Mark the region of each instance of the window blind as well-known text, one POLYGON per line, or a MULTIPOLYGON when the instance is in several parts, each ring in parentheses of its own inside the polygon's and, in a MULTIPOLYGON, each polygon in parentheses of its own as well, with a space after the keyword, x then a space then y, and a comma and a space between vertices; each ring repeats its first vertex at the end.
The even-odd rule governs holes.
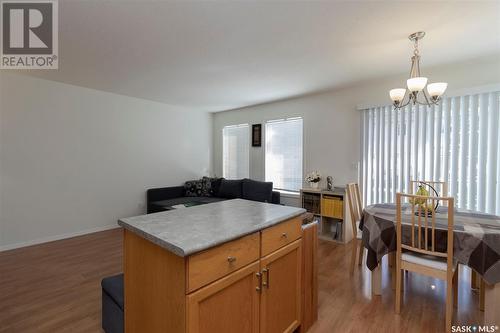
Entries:
POLYGON ((223 177, 227 179, 234 179, 249 178, 249 124, 241 124, 239 125, 225 126, 222 131, 223 131, 223 177))
POLYGON ((291 118, 265 122, 265 175, 266 181, 272 181, 275 189, 291 191, 298 191, 302 186, 303 164, 303 118, 291 118))
POLYGON ((394 202, 396 192, 409 192, 409 179, 420 180, 447 181, 449 190, 448 195, 454 196, 456 207, 500 215, 500 138, 499 134, 500 122, 499 110, 500 106, 500 92, 492 92, 455 97, 445 98, 440 105, 431 107, 419 106, 408 106, 400 110, 395 110, 390 106, 370 108, 362 111, 361 124, 362 131, 360 180, 363 188, 363 199, 366 204, 385 202, 394 202))

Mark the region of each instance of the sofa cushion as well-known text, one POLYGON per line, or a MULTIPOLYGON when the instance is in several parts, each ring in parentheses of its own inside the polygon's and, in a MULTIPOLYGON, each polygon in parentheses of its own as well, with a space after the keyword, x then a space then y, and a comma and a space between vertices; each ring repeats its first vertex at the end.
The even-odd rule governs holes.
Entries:
POLYGON ((244 199, 263 202, 272 202, 272 196, 273 182, 265 182, 257 181, 246 178, 242 180, 242 198, 244 199))
POLYGON ((219 195, 219 191, 222 179, 224 179, 225 178, 221 178, 213 177, 215 178, 207 177, 203 177, 203 179, 209 181, 210 183, 210 187, 209 192, 210 196, 218 197, 219 195))
POLYGON ((190 181, 186 181, 184 185, 185 189, 185 196, 190 197, 194 197, 203 196, 204 188, 204 184, 203 180, 192 180, 190 181))
POLYGON ((242 180, 232 180, 222 179, 221 182, 218 195, 220 197, 229 199, 240 198, 242 197, 242 180))
POLYGON ((202 185, 201 196, 204 197, 209 197, 213 196, 212 193, 212 179, 208 177, 204 177, 201 179, 202 185))

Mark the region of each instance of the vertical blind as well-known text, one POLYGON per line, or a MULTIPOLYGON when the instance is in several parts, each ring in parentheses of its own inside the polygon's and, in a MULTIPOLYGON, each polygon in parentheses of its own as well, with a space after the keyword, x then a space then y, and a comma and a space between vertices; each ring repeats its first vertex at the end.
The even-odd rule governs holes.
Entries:
POLYGON ((446 98, 437 106, 408 106, 400 110, 395 110, 390 106, 370 108, 362 111, 361 124, 362 129, 360 178, 363 188, 363 199, 366 204, 385 202, 394 202, 396 192, 409 192, 409 180, 447 181, 450 195, 455 198, 455 205, 459 208, 468 209, 500 215, 500 118, 499 114, 500 92, 493 92, 463 96, 446 98))
POLYGON ((223 177, 227 179, 234 179, 249 178, 249 124, 242 124, 240 125, 225 126, 223 129, 223 177))
POLYGON ((266 181, 272 181, 275 189, 294 191, 299 191, 302 185, 303 163, 303 122, 302 118, 290 118, 280 120, 268 121, 265 125, 265 175, 266 181))

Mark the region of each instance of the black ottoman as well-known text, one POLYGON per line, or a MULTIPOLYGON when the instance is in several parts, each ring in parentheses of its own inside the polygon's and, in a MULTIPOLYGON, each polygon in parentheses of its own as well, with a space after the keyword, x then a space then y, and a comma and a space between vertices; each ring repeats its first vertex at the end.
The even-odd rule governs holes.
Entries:
POLYGON ((101 283, 102 289, 102 328, 107 333, 124 333, 124 291, 123 274, 119 274, 111 277, 104 278, 101 283))

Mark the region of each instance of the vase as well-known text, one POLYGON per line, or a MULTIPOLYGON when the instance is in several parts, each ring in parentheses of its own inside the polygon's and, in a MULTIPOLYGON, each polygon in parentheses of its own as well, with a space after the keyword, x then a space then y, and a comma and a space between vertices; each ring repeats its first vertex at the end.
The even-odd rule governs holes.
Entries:
POLYGON ((311 188, 314 189, 318 189, 319 185, 319 182, 311 182, 309 183, 311 188))

